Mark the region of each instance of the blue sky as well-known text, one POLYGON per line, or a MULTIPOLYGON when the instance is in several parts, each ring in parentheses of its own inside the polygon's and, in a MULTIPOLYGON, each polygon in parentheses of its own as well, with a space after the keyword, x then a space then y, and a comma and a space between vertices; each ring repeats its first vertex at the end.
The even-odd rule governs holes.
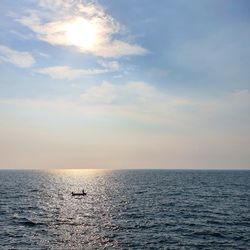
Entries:
POLYGON ((250 1, 211 0, 169 1, 103 0, 98 1, 26 0, 14 2, 2 0, 0 12, 1 19, 0 48, 0 139, 0 168, 34 168, 38 167, 79 168, 250 168, 250 121, 249 117, 250 103, 249 84, 250 74, 249 68, 250 62, 250 1))

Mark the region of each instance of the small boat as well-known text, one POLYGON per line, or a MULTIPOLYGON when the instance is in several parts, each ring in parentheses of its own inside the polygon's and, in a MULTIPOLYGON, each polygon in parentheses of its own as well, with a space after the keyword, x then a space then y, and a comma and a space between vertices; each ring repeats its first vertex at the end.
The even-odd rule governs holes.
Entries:
POLYGON ((72 194, 71 192, 72 196, 84 196, 88 194, 84 192, 84 190, 80 193, 76 193, 72 192, 72 194))

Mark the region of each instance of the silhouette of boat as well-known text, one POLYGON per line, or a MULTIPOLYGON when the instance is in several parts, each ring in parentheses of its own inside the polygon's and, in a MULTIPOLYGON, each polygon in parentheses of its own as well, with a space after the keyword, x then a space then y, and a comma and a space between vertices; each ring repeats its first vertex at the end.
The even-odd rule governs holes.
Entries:
POLYGON ((78 193, 72 192, 72 194, 71 192, 72 196, 84 196, 88 194, 84 192, 78 193))

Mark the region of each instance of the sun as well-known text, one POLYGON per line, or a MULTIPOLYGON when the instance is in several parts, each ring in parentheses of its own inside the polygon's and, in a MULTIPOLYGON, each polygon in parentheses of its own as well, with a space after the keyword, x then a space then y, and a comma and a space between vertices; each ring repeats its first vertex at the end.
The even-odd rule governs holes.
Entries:
POLYGON ((66 31, 65 33, 68 40, 70 44, 79 47, 86 49, 91 49, 95 44, 97 40, 97 29, 94 24, 90 21, 83 18, 78 18, 66 25, 66 31))

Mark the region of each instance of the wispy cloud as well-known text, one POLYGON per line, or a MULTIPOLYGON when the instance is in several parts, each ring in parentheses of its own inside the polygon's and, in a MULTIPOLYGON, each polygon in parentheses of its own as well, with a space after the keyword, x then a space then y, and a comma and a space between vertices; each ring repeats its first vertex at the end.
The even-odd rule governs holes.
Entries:
POLYGON ((93 3, 79 3, 79 1, 58 1, 44 0, 40 2, 40 11, 32 11, 28 14, 17 19, 21 24, 28 27, 36 34, 36 38, 47 42, 53 45, 69 46, 75 48, 84 53, 89 53, 97 56, 106 57, 119 57, 133 55, 142 55, 148 52, 146 49, 136 44, 128 42, 124 40, 115 38, 113 36, 122 33, 122 26, 117 21, 107 14, 105 12, 101 6, 93 3), (86 42, 86 39, 90 39, 91 41, 86 42), (44 13, 49 11, 49 15, 44 13))
POLYGON ((105 73, 109 72, 109 70, 107 69, 75 69, 71 67, 67 66, 52 66, 54 67, 50 67, 37 69, 35 71, 38 73, 50 76, 51 78, 58 79, 66 79, 70 80, 78 78, 85 76, 102 74, 105 73))
POLYGON ((10 33, 14 35, 20 39, 24 40, 28 40, 33 38, 35 37, 31 34, 25 34, 15 30, 10 30, 10 33))
POLYGON ((168 95, 168 94, 159 90, 149 83, 143 82, 129 82, 124 84, 110 83, 105 81, 98 85, 86 89, 81 95, 81 105, 87 107, 88 107, 88 113, 93 112, 94 115, 111 115, 126 119, 130 119, 152 124, 177 124, 183 119, 181 115, 184 109, 194 104, 193 100, 187 98, 168 95))
POLYGON ((3 45, 0 45, 0 61, 10 63, 18 67, 24 68, 28 68, 32 66, 35 62, 35 60, 30 52, 22 52, 15 50, 3 45))
POLYGON ((81 94, 82 100, 93 103, 98 104, 110 103, 111 104, 128 104, 143 103, 150 102, 150 106, 153 102, 153 99, 160 99, 166 97, 150 84, 142 82, 131 82, 124 84, 113 84, 105 81, 98 85, 91 87, 81 94))
POLYGON ((250 97, 249 90, 245 89, 227 93, 219 98, 211 98, 206 100, 194 98, 188 98, 184 96, 177 96, 169 94, 156 88, 151 84, 143 82, 130 82, 123 84, 117 84, 106 82, 102 82, 101 84, 86 88, 79 97, 75 97, 74 100, 54 99, 4 99, 0 100, 0 104, 13 104, 18 106, 43 107, 51 109, 59 109, 64 112, 75 113, 80 116, 97 119, 106 118, 113 120, 134 121, 139 122, 145 125, 157 125, 184 133, 190 131, 194 131, 198 134, 203 132, 210 133, 217 130, 217 133, 228 133, 240 129, 244 133, 249 130, 250 124, 250 118, 244 114, 250 109, 250 97))
POLYGON ((105 68, 116 70, 120 69, 120 65, 118 61, 111 60, 113 61, 107 60, 98 60, 98 63, 105 68))
POLYGON ((51 57, 46 53, 41 52, 37 51, 37 54, 42 57, 47 58, 51 57))
POLYGON ((81 95, 81 103, 82 107, 87 107, 88 113, 101 116, 105 114, 120 117, 124 119, 130 119, 143 122, 144 123, 155 124, 172 127, 172 129, 190 130, 194 129, 203 131, 208 125, 210 130, 213 129, 220 130, 237 127, 246 128, 250 126, 250 119, 244 115, 250 108, 250 95, 247 89, 230 92, 219 98, 212 98, 205 100, 194 98, 190 98, 183 96, 177 96, 169 94, 156 88, 152 85, 144 82, 131 82, 124 84, 114 84, 107 82, 103 82, 102 84, 91 87, 85 90, 81 95))

